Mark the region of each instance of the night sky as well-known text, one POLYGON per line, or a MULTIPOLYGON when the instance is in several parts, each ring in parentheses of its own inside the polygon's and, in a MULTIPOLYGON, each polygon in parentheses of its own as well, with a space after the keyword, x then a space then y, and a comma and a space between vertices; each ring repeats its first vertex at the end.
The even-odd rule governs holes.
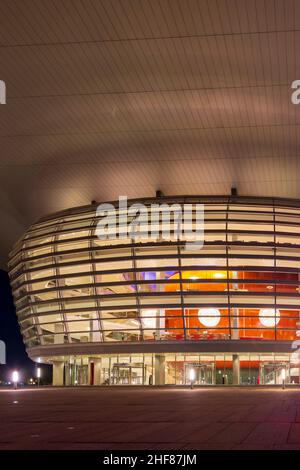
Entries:
MULTIPOLYGON (((12 370, 15 369, 22 371, 24 377, 34 376, 35 370, 35 363, 29 359, 26 353, 25 348, 20 332, 10 287, 8 274, 4 271, 0 269, 0 340, 4 341, 6 345, 6 365, 0 365, 0 375, 2 379, 9 379, 12 370)), ((49 368, 48 366, 42 366, 48 376, 49 368)))

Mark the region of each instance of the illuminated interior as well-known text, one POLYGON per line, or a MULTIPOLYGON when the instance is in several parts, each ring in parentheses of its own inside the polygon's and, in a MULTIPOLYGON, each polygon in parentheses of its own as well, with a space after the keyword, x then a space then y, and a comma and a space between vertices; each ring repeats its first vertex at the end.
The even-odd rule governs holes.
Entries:
MULTIPOLYGON (((300 206, 298 201, 249 198, 230 198, 220 197, 202 198, 176 198, 176 203, 204 203, 205 222, 204 245, 202 249, 187 249, 184 237, 177 240, 153 239, 134 241, 130 238, 100 240, 95 231, 99 220, 94 206, 76 208, 47 217, 32 225, 11 251, 9 264, 10 278, 20 327, 27 350, 32 356, 34 348, 61 345, 101 344, 114 345, 116 350, 126 343, 151 344, 160 343, 169 344, 214 342, 222 344, 233 340, 246 345, 248 340, 257 345, 264 341, 285 342, 300 339, 300 285, 299 278, 300 256, 300 206)), ((155 200, 142 200, 149 207, 155 200)), ((164 202, 173 203, 172 198, 165 198, 164 202)))

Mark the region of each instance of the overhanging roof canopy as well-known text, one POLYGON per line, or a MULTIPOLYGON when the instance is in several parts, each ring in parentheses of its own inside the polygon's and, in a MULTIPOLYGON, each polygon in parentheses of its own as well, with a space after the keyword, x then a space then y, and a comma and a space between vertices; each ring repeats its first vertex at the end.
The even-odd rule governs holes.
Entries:
POLYGON ((7 89, 7 105, 0 105, 0 177, 1 255, 4 263, 9 248, 30 223, 50 212, 88 203, 92 200, 114 200, 121 194, 130 197, 153 196, 157 188, 165 194, 228 194, 231 186, 236 185, 240 195, 291 197, 300 197, 299 171, 300 167, 299 142, 300 107, 291 103, 291 82, 300 78, 300 2, 289 0, 259 2, 255 0, 171 0, 37 1, 15 2, 4 0, 0 4, 0 79, 5 80, 7 89))

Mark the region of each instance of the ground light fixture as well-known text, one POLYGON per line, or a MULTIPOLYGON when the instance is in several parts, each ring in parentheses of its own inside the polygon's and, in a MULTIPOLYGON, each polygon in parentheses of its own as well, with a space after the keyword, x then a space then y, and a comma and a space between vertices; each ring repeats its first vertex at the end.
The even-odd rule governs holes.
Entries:
POLYGON ((17 389, 17 387, 19 380, 19 372, 15 370, 14 372, 13 370, 12 376, 12 380, 14 387, 14 389, 17 389))
POLYGON ((190 386, 192 390, 193 389, 195 378, 195 371, 192 367, 189 371, 190 386))

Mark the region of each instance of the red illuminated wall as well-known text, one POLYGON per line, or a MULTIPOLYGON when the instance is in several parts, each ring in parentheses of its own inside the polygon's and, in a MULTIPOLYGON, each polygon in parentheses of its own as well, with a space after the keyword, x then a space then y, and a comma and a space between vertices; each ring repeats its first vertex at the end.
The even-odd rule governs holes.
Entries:
MULTIPOLYGON (((198 316, 199 308, 185 308, 185 326, 187 334, 193 339, 227 339, 230 335, 230 325, 229 312, 232 316, 238 314, 239 318, 238 330, 240 339, 247 339, 292 340, 297 338, 296 331, 300 327, 299 312, 294 310, 280 309, 280 319, 276 327, 276 335, 274 327, 264 327, 260 321, 259 314, 260 308, 240 308, 235 310, 219 309, 221 317, 217 327, 208 327, 201 323, 198 316)), ((232 272, 229 272, 229 282, 226 271, 183 271, 182 276, 182 286, 185 293, 198 291, 217 292, 225 292, 229 286, 230 291, 235 290, 240 290, 244 292, 249 292, 249 295, 256 293, 266 292, 270 295, 277 293, 290 293, 294 295, 298 285, 298 274, 288 273, 254 272, 236 272, 233 279, 232 272), (285 283, 276 285, 275 281, 285 283), (256 281, 268 281, 261 283, 256 281)), ((166 322, 165 327, 171 337, 178 339, 184 339, 184 325, 180 310, 166 309, 166 322)), ((180 284, 175 283, 166 285, 166 292, 179 292, 180 284)), ((179 279, 179 274, 175 273, 170 279, 179 279)))

